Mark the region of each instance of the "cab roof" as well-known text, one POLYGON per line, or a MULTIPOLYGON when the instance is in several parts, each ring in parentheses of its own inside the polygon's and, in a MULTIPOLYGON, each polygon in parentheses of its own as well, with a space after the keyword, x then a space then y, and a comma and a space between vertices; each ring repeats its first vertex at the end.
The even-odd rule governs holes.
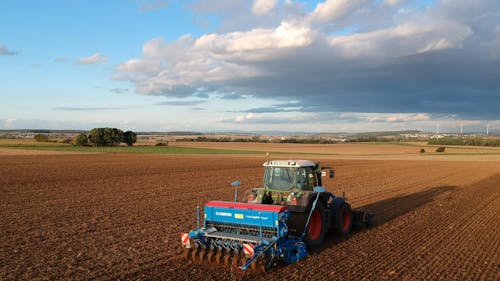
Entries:
POLYGON ((309 160, 272 160, 264 163, 263 166, 268 167, 316 167, 317 163, 314 162, 309 160))

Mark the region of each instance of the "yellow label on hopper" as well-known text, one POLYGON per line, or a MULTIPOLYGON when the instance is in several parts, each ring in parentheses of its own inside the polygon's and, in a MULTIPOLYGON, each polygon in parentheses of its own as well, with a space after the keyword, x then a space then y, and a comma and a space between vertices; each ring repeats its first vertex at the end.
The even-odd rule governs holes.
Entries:
POLYGON ((242 214, 235 214, 235 218, 238 219, 243 219, 244 217, 244 215, 242 214))

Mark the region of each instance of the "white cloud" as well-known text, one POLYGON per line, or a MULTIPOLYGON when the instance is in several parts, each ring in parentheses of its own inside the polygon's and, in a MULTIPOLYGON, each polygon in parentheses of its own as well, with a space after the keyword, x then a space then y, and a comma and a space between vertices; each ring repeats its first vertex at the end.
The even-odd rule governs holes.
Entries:
POLYGON ((161 69, 160 63, 159 62, 155 63, 150 60, 132 59, 129 60, 119 65, 118 69, 123 72, 143 73, 146 74, 159 72, 161 69))
POLYGON ((6 129, 10 129, 15 128, 17 119, 15 118, 6 118, 8 119, 0 120, 2 124, 1 128, 6 129))
POLYGON ((245 52, 249 54, 256 51, 278 49, 278 48, 301 47, 309 45, 313 42, 315 35, 311 28, 304 24, 297 21, 283 21, 276 29, 256 29, 246 32, 233 32, 225 34, 210 34, 202 36, 195 41, 195 47, 201 49, 205 49, 217 54, 240 53, 245 52))
POLYGON ((337 48, 342 54, 348 57, 369 57, 373 56, 382 57, 393 57, 404 56, 436 50, 455 48, 459 48, 467 37, 473 33, 470 27, 456 22, 433 20, 434 21, 413 22, 409 21, 394 27, 362 33, 358 33, 341 36, 331 38, 330 43, 333 47, 337 48))
POLYGON ((430 115, 426 113, 366 113, 348 112, 344 112, 339 115, 340 119, 350 119, 369 122, 379 122, 396 123, 400 122, 421 121, 427 121, 431 119, 430 115))
MULTIPOLYGON (((250 11, 257 2, 238 0, 211 1, 202 0, 201 15, 219 13, 222 21, 217 32, 199 36, 185 35, 169 43, 158 37, 144 43, 141 57, 128 59, 117 67, 116 79, 132 81, 138 93, 183 97, 232 93, 283 102, 297 100, 304 111, 329 112, 401 112, 418 115, 370 116, 373 123, 380 119, 387 123, 418 122, 410 119, 426 118, 420 112, 451 114, 459 114, 463 118, 497 118, 499 102, 494 98, 499 86, 497 60, 499 56, 500 33, 497 21, 500 10, 492 1, 479 0, 473 4, 437 1, 423 5, 421 1, 391 0, 382 1, 354 0, 328 0, 319 4, 308 14, 305 2, 285 0, 269 6, 273 16, 256 16, 250 11), (239 19, 245 21, 245 25, 237 24, 239 19)), ((243 115, 235 121, 243 122, 273 121, 260 115, 243 115)))
POLYGON ((489 47, 490 51, 490 56, 494 59, 499 59, 500 57, 500 25, 496 25, 496 26, 493 33, 494 33, 494 37, 491 41, 486 44, 489 47))
POLYGON ((53 61, 57 63, 62 63, 67 61, 68 59, 64 57, 58 57, 53 60, 53 61))
POLYGON ((243 115, 239 115, 235 117, 220 118, 215 121, 222 123, 247 124, 304 124, 309 123, 313 120, 320 120, 317 113, 303 113, 295 112, 293 113, 264 113, 260 114, 254 113, 248 113, 243 115))
POLYGON ((141 5, 139 9, 144 12, 158 10, 166 7, 170 4, 170 0, 155 0, 151 1, 147 1, 143 4, 141 5))
POLYGON ((317 5, 313 12, 310 15, 311 19, 315 21, 322 22, 334 22, 342 19, 352 13, 364 4, 370 2, 366 0, 326 0, 325 2, 319 3, 317 5))
POLYGON ((279 113, 251 113, 233 116, 234 117, 222 117, 215 120, 220 126, 238 126, 239 129, 249 129, 258 130, 262 129, 286 131, 321 132, 357 132, 380 131, 403 130, 423 130, 429 132, 435 131, 436 125, 439 125, 441 132, 449 132, 454 133, 459 132, 461 124, 465 132, 484 131, 486 124, 490 124, 490 132, 500 130, 500 120, 477 120, 461 119, 455 116, 447 116, 433 115, 426 113, 382 113, 350 112, 332 113, 291 112, 285 113, 281 112, 279 113))
POLYGON ((384 0, 383 3, 384 5, 391 6, 395 6, 407 0, 384 0))
POLYGON ((417 51, 418 53, 422 53, 431 51, 435 51, 440 50, 447 49, 455 47, 455 44, 454 44, 449 40, 445 38, 441 38, 429 43, 423 48, 422 48, 417 51))
POLYGON ((83 64, 88 65, 93 64, 97 64, 99 63, 108 61, 108 58, 102 55, 98 52, 88 57, 86 57, 82 58, 77 61, 78 64, 83 64))
POLYGON ((254 0, 253 6, 252 7, 252 11, 255 15, 262 16, 268 14, 274 10, 276 6, 277 2, 277 0, 254 0))
POLYGON ((131 59, 118 66, 119 74, 115 77, 120 80, 131 80, 135 82, 137 91, 144 94, 153 93, 168 93, 180 87, 190 87, 194 89, 201 87, 206 83, 214 83, 228 80, 263 76, 269 73, 248 63, 240 63, 244 61, 263 61, 279 55, 284 50, 303 47, 313 43, 316 34, 308 26, 302 25, 297 22, 288 22, 284 21, 276 29, 256 29, 245 32, 233 32, 222 34, 215 33, 204 35, 196 39, 186 35, 171 43, 166 43, 162 38, 156 38, 146 43, 143 48, 143 57, 138 59, 131 59))
POLYGON ((0 55, 15 55, 19 53, 11 51, 5 46, 6 45, 0 44, 0 45, 0 55))
POLYGON ((122 94, 128 92, 128 88, 122 88, 116 87, 118 88, 113 88, 109 90, 112 92, 118 94, 122 94))

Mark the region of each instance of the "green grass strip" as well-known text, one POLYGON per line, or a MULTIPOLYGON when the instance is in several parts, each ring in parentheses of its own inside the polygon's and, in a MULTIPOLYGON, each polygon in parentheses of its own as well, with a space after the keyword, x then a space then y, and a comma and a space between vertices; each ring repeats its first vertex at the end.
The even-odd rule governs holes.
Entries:
POLYGON ((151 154, 259 154, 264 153, 259 151, 232 150, 218 149, 196 148, 169 146, 140 146, 126 147, 122 146, 112 147, 82 147, 66 145, 52 145, 48 146, 36 145, 8 144, 10 145, 0 145, 0 147, 19 149, 53 151, 83 152, 98 153, 128 153, 151 154))
MULTIPOLYGON (((106 147, 83 147, 67 145, 56 145, 10 144, 0 144, 0 147, 31 150, 54 151, 80 152, 91 153, 127 153, 150 154, 206 154, 225 155, 223 154, 231 155, 257 155, 266 153, 266 151, 244 150, 220 149, 200 148, 173 146, 138 146, 128 147, 124 146, 106 147)), ((330 155, 332 154, 314 153, 280 152, 272 151, 273 154, 293 154, 316 155, 330 155)))

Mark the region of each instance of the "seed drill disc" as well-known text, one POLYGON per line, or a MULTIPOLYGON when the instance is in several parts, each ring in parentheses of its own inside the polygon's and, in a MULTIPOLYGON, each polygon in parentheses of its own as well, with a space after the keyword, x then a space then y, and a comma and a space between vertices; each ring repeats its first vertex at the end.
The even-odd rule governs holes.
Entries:
POLYGON ((207 262, 208 263, 210 263, 211 264, 215 262, 214 254, 215 256, 215 254, 213 250, 208 250, 207 257, 206 256, 207 262))
POLYGON ((186 248, 183 250, 183 254, 182 254, 184 259, 189 259, 190 255, 192 249, 190 248, 186 248))
POLYGON ((257 261, 255 261, 251 263, 250 266, 250 270, 253 272, 257 272, 257 261))
POLYGON ((192 250, 191 253, 190 257, 192 261, 196 261, 196 258, 198 253, 200 249, 198 248, 196 248, 192 250))
POLYGON ((222 256, 223 256, 222 252, 217 252, 215 255, 215 262, 218 266, 219 265, 221 264, 222 256))
POLYGON ((266 262, 263 260, 258 261, 259 264, 258 265, 258 270, 263 273, 267 273, 266 262))
POLYGON ((199 251, 198 257, 198 261, 201 263, 203 263, 204 260, 206 256, 206 249, 203 249, 199 251))
POLYGON ((232 259, 231 263, 231 267, 237 269, 239 265, 239 261, 241 260, 239 255, 235 255, 232 259))
POLYGON ((230 254, 226 254, 224 257, 224 264, 226 267, 230 267, 230 262, 231 256, 230 254))

